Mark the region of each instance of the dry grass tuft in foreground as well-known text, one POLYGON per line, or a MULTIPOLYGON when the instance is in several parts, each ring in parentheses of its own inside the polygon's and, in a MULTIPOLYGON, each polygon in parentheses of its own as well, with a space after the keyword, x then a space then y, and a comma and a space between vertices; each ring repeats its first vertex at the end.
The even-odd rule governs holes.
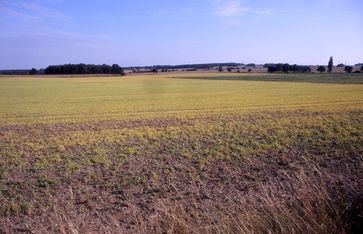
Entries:
POLYGON ((355 233, 361 231, 362 211, 361 194, 348 202, 347 194, 331 194, 325 180, 335 180, 315 167, 313 176, 306 173, 302 170, 292 175, 286 175, 287 180, 260 183, 256 189, 242 196, 230 197, 226 195, 224 204, 214 205, 216 204, 201 205, 199 200, 186 198, 182 201, 160 201, 157 215, 151 218, 150 222, 140 226, 138 231, 147 232, 151 230, 156 233, 207 233, 355 233), (360 220, 355 220, 358 216, 360 220))
MULTIPOLYGON (((147 216, 140 215, 141 210, 136 207, 129 207, 129 219, 132 226, 127 227, 120 225, 112 215, 102 216, 102 212, 97 214, 100 221, 98 232, 111 233, 176 233, 180 234, 189 233, 359 233, 362 229, 362 216, 363 212, 362 199, 362 189, 350 186, 344 178, 333 177, 323 169, 315 166, 309 161, 309 166, 305 166, 291 173, 287 172, 281 178, 270 177, 265 182, 261 182, 245 193, 237 194, 232 193, 219 194, 224 202, 213 202, 213 195, 196 184, 185 189, 190 192, 180 191, 174 186, 176 196, 172 197, 157 198, 152 206, 152 214, 147 216)), ((64 233, 80 233, 89 229, 81 223, 76 223, 65 213, 56 211, 57 212, 46 221, 59 232, 64 233)))

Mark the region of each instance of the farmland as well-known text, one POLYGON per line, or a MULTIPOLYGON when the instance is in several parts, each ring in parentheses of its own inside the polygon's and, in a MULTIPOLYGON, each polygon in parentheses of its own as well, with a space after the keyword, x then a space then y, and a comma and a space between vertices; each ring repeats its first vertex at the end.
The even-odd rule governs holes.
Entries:
POLYGON ((116 77, 0 77, 0 231, 9 232, 116 232, 143 233, 149 230, 154 232, 209 233, 263 232, 295 233, 337 233, 359 231, 362 216, 363 182, 362 160, 363 142, 363 75, 357 74, 262 75, 256 74, 181 73, 177 74, 116 77))

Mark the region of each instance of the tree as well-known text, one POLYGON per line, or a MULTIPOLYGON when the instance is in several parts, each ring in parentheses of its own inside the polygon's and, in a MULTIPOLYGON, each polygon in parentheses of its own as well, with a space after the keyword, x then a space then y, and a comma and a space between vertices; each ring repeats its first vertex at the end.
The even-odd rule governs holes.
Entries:
POLYGON ((248 72, 252 72, 252 69, 250 68, 249 67, 248 72))
POLYGON ((282 70, 284 73, 288 73, 289 71, 290 65, 287 63, 285 63, 284 65, 283 63, 282 70))
POLYGON ((223 67, 221 66, 219 66, 218 70, 219 72, 223 72, 223 67))
POLYGON ((353 68, 352 66, 345 66, 345 69, 344 67, 345 72, 350 73, 352 72, 353 68))
POLYGON ((275 66, 275 64, 271 63, 268 63, 264 64, 263 68, 264 66, 264 68, 268 68, 272 66, 275 66))
POLYGON ((36 75, 37 74, 37 70, 34 68, 32 68, 29 72, 30 75, 36 75))
POLYGON ((321 73, 326 71, 325 67, 324 66, 320 66, 317 68, 317 72, 318 71, 321 73))
POLYGON ((282 63, 279 63, 275 65, 276 70, 277 72, 281 72, 282 71, 283 65, 282 63))
POLYGON ((108 66, 110 65, 103 64, 102 67, 102 72, 105 74, 110 74, 111 73, 112 67, 108 66))
POLYGON ((361 72, 363 72, 363 64, 360 69, 361 72))
POLYGON ((299 71, 299 66, 296 64, 289 66, 289 71, 295 72, 294 73, 299 71))
MULTIPOLYGON (((79 74, 87 74, 88 72, 88 68, 86 64, 79 64, 79 74)), ((61 73, 65 73, 67 72, 63 72, 61 73)))
POLYGON ((341 63, 336 66, 338 67, 344 67, 346 66, 342 63, 341 63))
POLYGON ((154 73, 158 73, 158 69, 157 68, 153 68, 151 71, 154 73))
POLYGON ((333 57, 330 57, 328 64, 328 72, 331 73, 333 68, 333 57))
POLYGON ((113 64, 111 67, 111 73, 114 74, 121 74, 121 72, 123 69, 117 64, 113 64))
POLYGON ((277 71, 276 67, 274 66, 269 66, 268 68, 268 72, 272 73, 277 71))

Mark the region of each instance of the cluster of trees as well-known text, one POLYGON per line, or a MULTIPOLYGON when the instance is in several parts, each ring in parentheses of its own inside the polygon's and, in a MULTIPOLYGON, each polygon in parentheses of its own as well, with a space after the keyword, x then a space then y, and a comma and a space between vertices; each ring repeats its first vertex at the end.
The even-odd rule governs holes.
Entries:
POLYGON ((112 66, 104 64, 103 65, 85 64, 67 64, 63 65, 54 65, 48 66, 45 70, 45 74, 116 74, 125 75, 123 68, 116 64, 113 64, 112 66))
POLYGON ((275 72, 282 72, 286 73, 290 72, 299 73, 304 73, 311 72, 310 66, 298 65, 297 64, 291 65, 287 63, 283 64, 284 63, 279 63, 277 64, 266 64, 263 66, 268 68, 268 72, 272 73, 275 72))
POLYGON ((321 73, 326 72, 326 70, 325 66, 318 66, 317 71, 321 73))
POLYGON ((34 75, 38 74, 38 70, 34 68, 33 68, 29 71, 29 75, 34 75))
POLYGON ((30 74, 30 71, 28 70, 0 70, 0 75, 26 75, 30 74))
MULTIPOLYGON (((341 63, 336 66, 338 67, 344 67, 344 71, 348 73, 351 73, 353 71, 353 67, 351 66, 347 66, 341 63)), ((331 73, 333 68, 333 57, 330 57, 330 59, 328 65, 328 72, 331 73)), ((354 66, 361 66, 360 70, 357 70, 353 73, 358 73, 363 72, 363 64, 362 64, 359 63, 354 66)), ((325 72, 325 67, 321 66, 319 66, 318 69, 318 71, 322 73, 323 72, 325 72)))
MULTIPOLYGON (((280 72, 289 73, 287 72, 304 73, 311 72, 311 70, 310 66, 292 65, 287 64, 289 63, 282 64, 284 63, 279 63, 277 64, 265 64, 263 67, 268 68, 268 72, 280 72)), ((317 71, 321 73, 326 72, 326 71, 330 73, 333 71, 333 67, 334 65, 333 61, 333 57, 330 57, 329 60, 327 67, 323 66, 318 66, 317 71)), ((344 67, 345 72, 350 73, 352 73, 354 67, 350 66, 346 66, 343 64, 338 64, 337 67, 344 67)), ((361 70, 356 70, 355 73, 358 73, 363 72, 363 64, 360 69, 361 70)))
MULTIPOLYGON (((330 57, 328 64, 328 72, 331 73, 333 68, 333 57, 330 57)), ((325 67, 324 66, 320 66, 317 68, 317 72, 318 71, 321 73, 326 71, 325 67)))
MULTIPOLYGON (((353 67, 351 66, 345 66, 345 69, 344 67, 345 72, 350 73, 353 71, 353 67)), ((363 72, 363 64, 360 68, 360 70, 357 70, 353 72, 355 73, 359 73, 363 72)))
MULTIPOLYGON (((344 67, 345 72, 350 73, 353 71, 353 67, 351 66, 345 66, 345 69, 344 67)), ((363 64, 360 68, 360 70, 357 70, 353 72, 355 73, 359 73, 363 72, 363 64)))
POLYGON ((345 66, 344 71, 348 73, 351 73, 353 71, 353 67, 351 66, 345 66))
MULTIPOLYGON (((344 66, 344 71, 347 73, 352 73, 353 69, 353 67, 351 66, 344 66)), ((317 69, 317 71, 321 73, 326 72, 326 68, 323 66, 319 66, 317 69)), ((357 70, 353 73, 358 73, 363 72, 363 66, 359 69, 361 70, 357 70)), ((332 72, 330 71, 329 70, 329 66, 328 68, 328 72, 332 72)))

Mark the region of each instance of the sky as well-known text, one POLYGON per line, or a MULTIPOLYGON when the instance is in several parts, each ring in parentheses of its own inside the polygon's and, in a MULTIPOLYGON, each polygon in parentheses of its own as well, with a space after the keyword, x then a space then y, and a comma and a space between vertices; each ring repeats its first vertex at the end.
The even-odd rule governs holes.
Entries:
POLYGON ((122 66, 205 63, 218 62, 271 63, 283 62, 309 65, 326 64, 330 56, 334 56, 334 63, 353 64, 363 62, 363 0, 177 0, 19 0, 0 0, 0 69, 15 69, 44 68, 49 65, 71 63, 118 64, 122 66))

